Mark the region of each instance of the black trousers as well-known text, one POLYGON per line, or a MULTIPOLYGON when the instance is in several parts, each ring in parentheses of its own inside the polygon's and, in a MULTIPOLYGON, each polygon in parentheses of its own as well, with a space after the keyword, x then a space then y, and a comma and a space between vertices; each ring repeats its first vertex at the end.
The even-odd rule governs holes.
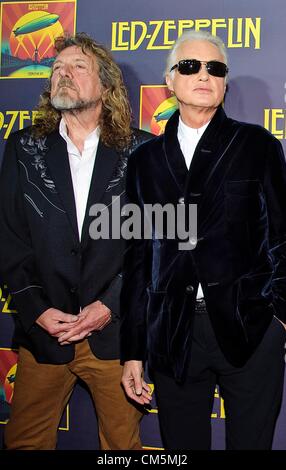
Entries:
POLYGON ((206 309, 198 307, 195 315, 192 348, 187 379, 182 385, 176 383, 172 378, 155 371, 151 371, 155 386, 159 420, 163 444, 166 449, 208 450, 211 446, 211 414, 213 405, 215 386, 219 385, 220 393, 224 400, 226 419, 226 448, 236 450, 257 449, 271 449, 275 424, 281 404, 283 390, 284 372, 284 346, 286 338, 286 332, 282 324, 274 317, 258 348, 244 367, 237 368, 229 364, 222 353, 218 345, 206 309))

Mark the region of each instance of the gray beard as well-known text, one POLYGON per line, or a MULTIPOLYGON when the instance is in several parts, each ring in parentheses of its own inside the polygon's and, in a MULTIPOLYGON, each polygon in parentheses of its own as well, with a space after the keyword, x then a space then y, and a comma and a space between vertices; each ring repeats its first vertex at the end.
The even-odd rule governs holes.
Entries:
POLYGON ((96 106, 99 102, 92 100, 88 101, 82 100, 75 100, 66 95, 58 96, 60 95, 56 95, 52 98, 51 99, 51 103, 54 108, 60 111, 79 110, 86 110, 96 106))

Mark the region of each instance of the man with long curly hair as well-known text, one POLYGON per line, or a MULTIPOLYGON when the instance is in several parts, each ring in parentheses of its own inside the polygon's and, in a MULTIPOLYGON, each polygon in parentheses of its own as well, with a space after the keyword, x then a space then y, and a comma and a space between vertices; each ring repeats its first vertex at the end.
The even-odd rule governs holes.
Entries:
POLYGON ((1 274, 7 283, 17 308, 15 337, 20 346, 18 367, 10 422, 6 425, 5 440, 7 449, 55 449, 58 424, 78 378, 82 379, 89 387, 97 413, 101 449, 140 449, 139 424, 141 412, 128 402, 120 384, 122 370, 119 360, 119 301, 121 286, 121 266, 124 243, 122 239, 92 239, 89 233, 91 207, 98 202, 110 207, 116 199, 124 200, 124 188, 125 172, 128 156, 142 141, 150 138, 149 134, 131 128, 131 111, 121 73, 107 49, 82 32, 72 37, 65 36, 56 40, 56 55, 49 84, 40 99, 38 117, 34 125, 11 135, 7 143, 0 180, 0 254, 1 274))

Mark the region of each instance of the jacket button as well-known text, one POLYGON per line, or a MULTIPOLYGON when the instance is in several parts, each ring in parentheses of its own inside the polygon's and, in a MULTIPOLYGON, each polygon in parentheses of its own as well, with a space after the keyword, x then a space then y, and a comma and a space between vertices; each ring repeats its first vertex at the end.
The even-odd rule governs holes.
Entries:
POLYGON ((72 293, 76 293, 78 289, 78 287, 76 286, 74 286, 70 288, 70 292, 72 293))
POLYGON ((194 287, 192 285, 188 285, 186 288, 186 293, 188 294, 192 294, 194 291, 194 287))
POLYGON ((78 254, 78 250, 74 249, 70 249, 72 250, 70 252, 72 256, 76 256, 78 254))

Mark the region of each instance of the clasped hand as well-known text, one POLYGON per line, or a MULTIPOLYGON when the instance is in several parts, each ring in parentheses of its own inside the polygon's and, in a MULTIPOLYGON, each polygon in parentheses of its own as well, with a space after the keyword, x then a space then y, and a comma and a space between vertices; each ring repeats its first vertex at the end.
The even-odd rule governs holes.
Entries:
POLYGON ((109 308, 104 305, 101 301, 96 301, 87 306, 77 315, 73 315, 65 313, 57 309, 51 308, 45 311, 36 321, 36 323, 48 332, 52 337, 57 337, 60 345, 70 344, 81 340, 91 335, 92 331, 100 331, 111 322, 111 312, 109 308))

